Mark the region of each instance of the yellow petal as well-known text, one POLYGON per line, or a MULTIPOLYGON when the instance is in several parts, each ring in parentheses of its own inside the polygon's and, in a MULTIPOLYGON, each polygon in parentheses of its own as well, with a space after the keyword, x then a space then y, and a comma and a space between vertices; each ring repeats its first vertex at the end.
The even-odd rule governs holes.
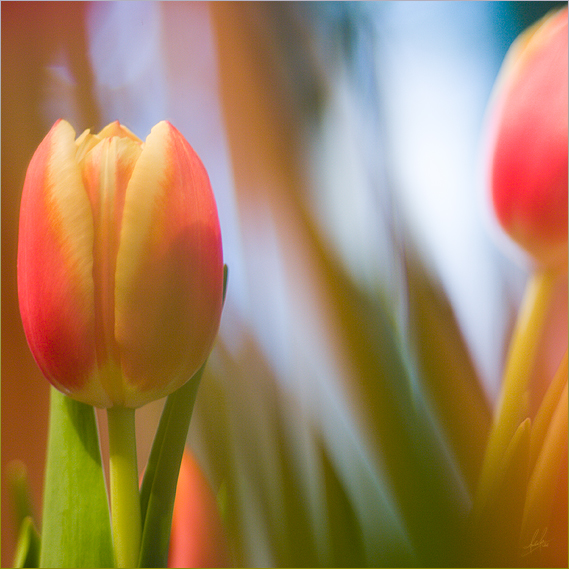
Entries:
POLYGON ((139 138, 126 127, 118 122, 120 121, 114 121, 102 129, 97 135, 99 139, 109 138, 112 137, 127 138, 139 144, 140 145, 144 143, 139 138))
POLYGON ((120 358, 114 335, 115 321, 115 303, 114 298, 116 262, 125 195, 130 178, 141 151, 140 145, 128 138, 113 137, 102 139, 85 157, 83 167, 83 179, 91 205, 94 228, 93 266, 95 323, 95 338, 100 380, 112 401, 119 405, 124 399, 123 383, 118 371, 120 358))

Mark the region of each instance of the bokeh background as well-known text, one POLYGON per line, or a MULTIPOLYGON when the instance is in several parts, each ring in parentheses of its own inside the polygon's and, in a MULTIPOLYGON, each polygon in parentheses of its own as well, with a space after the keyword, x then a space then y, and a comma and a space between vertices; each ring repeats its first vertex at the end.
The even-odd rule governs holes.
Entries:
MULTIPOLYGON (((452 520, 463 519, 468 508, 499 383, 507 341, 528 273, 528 266, 511 252, 494 226, 485 201, 482 156, 485 108, 506 49, 520 32, 560 2, 203 3, 199 2, 133 2, 2 2, 2 567, 11 564, 14 542, 7 465, 17 458, 28 467, 36 512, 40 512, 47 429, 48 388, 26 345, 17 304, 16 267, 19 203, 26 167, 35 149, 57 118, 66 118, 80 134, 86 127, 96 131, 117 118, 143 139, 158 120, 169 119, 195 148, 208 170, 218 205, 230 282, 220 332, 199 391, 188 441, 220 500, 235 564, 252 566, 443 564, 452 520), (458 401, 455 415, 437 406, 437 388, 458 401), (425 425, 406 421, 408 409, 417 409, 425 425), (414 459, 425 468, 423 482, 413 479, 414 459), (447 384, 429 384, 429 376, 448 377, 447 384)), ((550 378, 567 343, 566 292, 562 289, 551 317, 552 331, 536 375, 550 378)), ((137 411, 140 465, 146 461, 162 401, 137 411)))

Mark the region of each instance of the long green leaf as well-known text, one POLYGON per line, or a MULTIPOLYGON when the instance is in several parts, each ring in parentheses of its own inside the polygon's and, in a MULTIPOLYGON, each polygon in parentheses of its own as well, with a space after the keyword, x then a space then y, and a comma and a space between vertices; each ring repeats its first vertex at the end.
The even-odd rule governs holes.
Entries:
POLYGON ((458 467, 471 494, 475 492, 491 422, 491 409, 485 397, 473 363, 451 306, 442 289, 428 272, 416 254, 410 253, 406 259, 406 270, 409 311, 409 341, 418 369, 421 387, 428 402, 432 406, 443 435, 457 461, 458 467))
POLYGON ((103 474, 94 407, 74 401, 52 388, 51 393, 48 445, 44 497, 40 567, 113 567, 113 556, 108 503, 103 474))
POLYGON ((205 367, 205 363, 191 380, 167 398, 150 454, 141 489, 141 510, 143 529, 139 567, 165 567, 167 563, 172 515, 177 482, 182 457, 198 387, 205 367))

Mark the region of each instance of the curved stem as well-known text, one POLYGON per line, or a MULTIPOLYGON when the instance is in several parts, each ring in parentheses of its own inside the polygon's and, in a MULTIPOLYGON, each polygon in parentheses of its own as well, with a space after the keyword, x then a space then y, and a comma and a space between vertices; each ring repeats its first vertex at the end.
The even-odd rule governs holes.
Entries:
POLYGON ((527 390, 534 364, 538 344, 542 333, 553 292, 560 272, 552 270, 545 270, 534 273, 528 283, 511 341, 500 394, 486 449, 473 510, 475 515, 483 506, 506 449, 520 423, 527 416, 527 390))
POLYGON ((141 520, 135 432, 135 410, 123 407, 111 407, 107 411, 109 438, 110 466, 110 479, 113 545, 114 550, 116 567, 137 567, 141 536, 141 520))

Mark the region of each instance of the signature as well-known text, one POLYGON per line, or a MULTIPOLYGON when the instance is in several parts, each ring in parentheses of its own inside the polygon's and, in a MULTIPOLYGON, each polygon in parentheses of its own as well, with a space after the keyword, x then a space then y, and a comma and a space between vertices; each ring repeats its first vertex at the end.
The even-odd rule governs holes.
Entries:
POLYGON ((541 532, 539 528, 535 531, 529 544, 523 547, 522 557, 529 555, 537 550, 541 551, 542 548, 548 547, 551 540, 546 540, 545 538, 547 534, 548 529, 546 526, 541 532))

